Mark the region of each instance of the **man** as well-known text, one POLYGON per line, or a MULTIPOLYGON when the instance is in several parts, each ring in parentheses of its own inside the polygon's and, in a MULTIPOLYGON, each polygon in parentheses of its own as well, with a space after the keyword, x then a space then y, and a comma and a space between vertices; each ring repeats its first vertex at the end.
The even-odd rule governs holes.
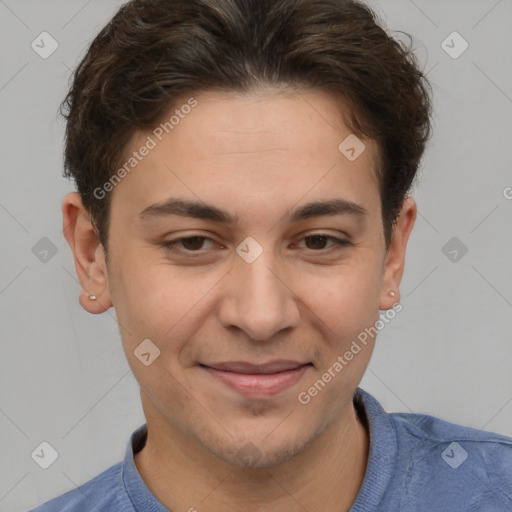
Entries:
POLYGON ((427 82, 410 51, 385 33, 368 7, 353 0, 135 0, 124 5, 93 42, 77 71, 66 101, 66 173, 75 179, 78 190, 63 199, 64 227, 83 289, 79 303, 94 315, 114 306, 127 359, 140 387, 146 423, 134 432, 127 446, 125 459, 90 481, 34 510, 47 511, 311 511, 508 511, 512 509, 512 438, 464 427, 422 414, 387 414, 373 397, 358 387, 371 357, 380 320, 379 311, 398 311, 406 245, 416 217, 416 204, 408 194, 430 134, 430 101, 427 82))

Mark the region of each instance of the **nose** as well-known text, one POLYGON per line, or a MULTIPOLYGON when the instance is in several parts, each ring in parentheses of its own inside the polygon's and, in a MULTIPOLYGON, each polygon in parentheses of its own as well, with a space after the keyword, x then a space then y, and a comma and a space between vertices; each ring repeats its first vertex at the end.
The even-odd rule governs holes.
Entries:
POLYGON ((225 328, 229 328, 235 326, 244 331, 251 340, 264 341, 270 339, 281 330, 298 326, 300 318, 298 300, 289 271, 285 271, 275 264, 273 256, 264 251, 254 262, 249 263, 238 257, 233 269, 229 274, 229 283, 219 311, 220 320, 225 328))

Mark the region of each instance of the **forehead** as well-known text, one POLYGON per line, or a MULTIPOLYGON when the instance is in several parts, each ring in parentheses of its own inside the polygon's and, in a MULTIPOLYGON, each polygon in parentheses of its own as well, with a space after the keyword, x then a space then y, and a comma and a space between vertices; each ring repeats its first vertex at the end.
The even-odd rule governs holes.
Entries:
MULTIPOLYGON (((340 142, 352 133, 346 122, 351 113, 342 97, 321 90, 287 88, 279 89, 268 86, 266 89, 244 93, 206 91, 194 97, 198 106, 183 119, 179 130, 177 125, 173 130, 173 134, 186 136, 191 133, 183 125, 192 124, 198 140, 221 144, 215 154, 229 153, 234 154, 246 144, 245 153, 258 152, 264 150, 280 150, 279 142, 288 143, 283 147, 293 149, 297 152, 314 152, 317 148, 337 150, 340 142)), ((379 163, 379 148, 375 142, 367 141, 369 145, 367 155, 376 170, 379 163)), ((182 97, 170 111, 180 110, 190 98, 182 97)))
POLYGON ((112 204, 117 195, 123 195, 123 190, 129 194, 131 204, 144 210, 149 204, 161 202, 169 195, 198 199, 215 196, 224 202, 244 197, 250 200, 274 201, 281 202, 286 195, 295 203, 307 194, 311 200, 316 193, 323 197, 334 187, 356 200, 370 188, 375 196, 379 190, 376 170, 378 163, 378 145, 373 141, 357 139, 344 122, 346 108, 340 100, 325 92, 285 90, 242 94, 231 92, 207 92, 183 97, 162 118, 162 122, 150 131, 135 133, 125 151, 125 162, 134 158, 132 154, 146 145, 152 147, 112 192, 112 204))

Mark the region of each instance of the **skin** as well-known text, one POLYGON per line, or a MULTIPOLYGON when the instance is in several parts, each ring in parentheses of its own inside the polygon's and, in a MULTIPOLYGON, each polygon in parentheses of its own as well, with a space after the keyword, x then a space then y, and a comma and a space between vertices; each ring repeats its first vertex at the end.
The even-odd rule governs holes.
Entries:
MULTIPOLYGON (((195 95, 198 105, 112 191, 108 263, 77 192, 66 195, 62 205, 66 238, 74 254, 77 273, 83 288, 79 302, 88 312, 98 314, 114 306, 126 356, 141 389, 141 399, 148 426, 147 446, 135 456, 136 467, 152 493, 172 511, 333 511, 349 510, 364 479, 370 440, 353 407, 352 396, 368 365, 375 340, 370 338, 367 345, 305 406, 296 397, 319 379, 365 328, 373 327, 381 310, 389 309, 398 301, 407 241, 417 215, 414 199, 405 199, 388 251, 385 246, 377 178, 378 146, 365 139, 366 150, 354 161, 349 161, 337 148, 350 133, 332 95, 317 91, 263 91, 245 94, 212 92, 195 95), (265 362, 278 358, 312 363, 297 383, 275 395, 261 398, 245 397, 205 371, 198 363, 229 361, 265 362), (138 214, 150 205, 165 201, 169 196, 202 201, 239 215, 238 225, 230 226, 211 221, 175 216, 141 219, 138 214), (353 201, 368 211, 363 219, 347 214, 317 217, 290 224, 285 215, 306 202, 338 198, 353 201), (160 356, 147 367, 133 354, 136 347, 147 337, 160 349, 160 356), (253 263, 247 263, 235 250, 248 236, 253 237, 264 251, 253 263), (178 245, 172 250, 158 243, 188 236, 202 236, 210 238, 178 245), (337 249, 331 239, 306 239, 317 232, 351 242, 337 249), (258 456, 252 462, 240 457, 248 451, 258 456)), ((126 149, 127 156, 142 145, 148 134, 137 132, 126 149)))

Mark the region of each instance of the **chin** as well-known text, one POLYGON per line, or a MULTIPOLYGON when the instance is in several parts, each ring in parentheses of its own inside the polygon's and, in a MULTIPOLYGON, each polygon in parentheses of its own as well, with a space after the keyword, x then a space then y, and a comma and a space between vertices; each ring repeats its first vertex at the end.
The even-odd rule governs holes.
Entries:
POLYGON ((280 440, 276 439, 273 443, 264 437, 256 441, 251 441, 246 439, 233 443, 232 438, 229 446, 219 447, 218 445, 214 450, 210 449, 214 455, 228 463, 243 468, 252 468, 252 469, 277 467, 288 462, 301 453, 310 443, 314 439, 305 440, 285 438, 280 440))

